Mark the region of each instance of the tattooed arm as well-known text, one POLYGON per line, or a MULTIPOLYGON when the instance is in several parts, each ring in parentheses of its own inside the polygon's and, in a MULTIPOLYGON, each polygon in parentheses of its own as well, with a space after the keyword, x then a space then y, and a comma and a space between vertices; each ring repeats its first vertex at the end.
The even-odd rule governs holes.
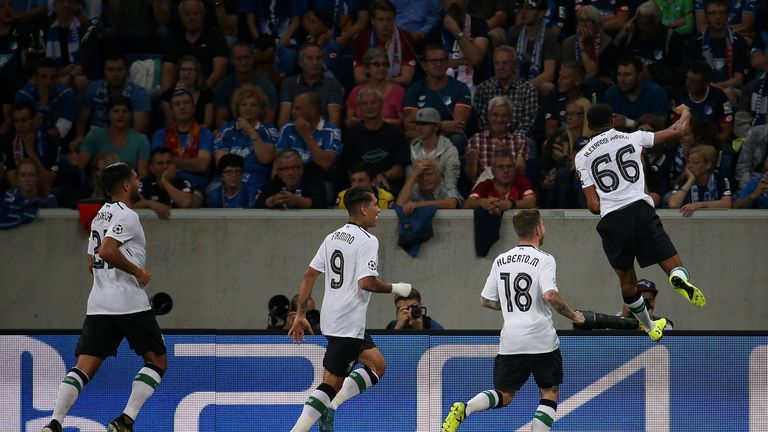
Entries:
POLYGON ((584 324, 584 317, 582 313, 573 309, 560 294, 557 290, 550 290, 544 293, 544 298, 550 305, 550 306, 560 314, 570 319, 577 324, 584 324))
POLYGON ((501 310, 500 302, 487 299, 487 298, 481 296, 481 306, 491 309, 497 310, 501 310))

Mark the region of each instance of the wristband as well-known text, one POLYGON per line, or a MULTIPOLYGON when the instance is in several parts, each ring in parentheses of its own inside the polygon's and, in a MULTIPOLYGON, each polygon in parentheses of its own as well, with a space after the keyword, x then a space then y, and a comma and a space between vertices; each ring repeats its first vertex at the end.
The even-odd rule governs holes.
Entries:
POLYGON ((402 297, 408 297, 411 292, 411 284, 407 283, 392 283, 392 290, 391 292, 397 296, 402 297))

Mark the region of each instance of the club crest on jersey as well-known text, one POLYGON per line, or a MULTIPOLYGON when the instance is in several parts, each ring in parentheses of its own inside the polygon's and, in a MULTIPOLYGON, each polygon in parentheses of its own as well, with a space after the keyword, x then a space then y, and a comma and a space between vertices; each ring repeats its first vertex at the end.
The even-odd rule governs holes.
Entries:
POLYGON ((118 235, 122 234, 123 230, 123 228, 121 224, 117 224, 119 225, 115 225, 112 229, 113 232, 118 235))
POLYGON ((372 260, 368 262, 368 266, 370 270, 375 271, 377 271, 377 263, 374 261, 372 260))

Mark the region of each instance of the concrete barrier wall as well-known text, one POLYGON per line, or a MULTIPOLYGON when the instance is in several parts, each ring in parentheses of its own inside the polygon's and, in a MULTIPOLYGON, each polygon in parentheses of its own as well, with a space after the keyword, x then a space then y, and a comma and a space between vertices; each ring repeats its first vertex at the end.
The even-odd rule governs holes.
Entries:
MULTIPOLYGON (((324 236, 346 221, 345 211, 175 210, 170 221, 159 220, 150 212, 140 212, 148 241, 148 265, 153 277, 147 293, 165 291, 172 295, 176 304, 172 313, 159 319, 164 328, 193 329, 262 329, 267 323, 267 299, 276 294, 292 295, 298 291, 300 278, 324 236)), ((694 281, 703 289, 710 303, 702 310, 696 309, 667 286, 663 272, 656 266, 638 271, 638 275, 655 281, 660 290, 656 313, 671 318, 680 330, 768 330, 766 271, 768 264, 768 211, 698 211, 693 218, 681 218, 676 211, 666 210, 659 212, 694 281)), ((86 267, 87 238, 77 223, 77 213, 69 210, 46 210, 33 223, 0 233, 0 299, 0 329, 76 329, 81 326, 92 281, 86 267)), ((479 296, 494 257, 516 244, 510 214, 503 220, 501 237, 486 258, 475 257, 472 212, 463 210, 439 212, 433 222, 435 237, 424 245, 415 260, 396 245, 396 216, 393 211, 383 211, 373 232, 380 240, 380 273, 385 280, 410 282, 421 291, 429 315, 449 329, 499 329, 502 314, 479 307, 479 296)), ((595 228, 598 218, 583 211, 543 210, 547 231, 544 249, 557 257, 559 290, 574 307, 610 313, 620 310, 622 303, 617 280, 604 255, 595 228)), ((392 295, 374 295, 368 313, 368 328, 383 328, 395 316, 392 295)), ((557 328, 570 328, 569 322, 555 314, 557 328)), ((323 286, 318 282, 313 295, 320 304, 323 286)))

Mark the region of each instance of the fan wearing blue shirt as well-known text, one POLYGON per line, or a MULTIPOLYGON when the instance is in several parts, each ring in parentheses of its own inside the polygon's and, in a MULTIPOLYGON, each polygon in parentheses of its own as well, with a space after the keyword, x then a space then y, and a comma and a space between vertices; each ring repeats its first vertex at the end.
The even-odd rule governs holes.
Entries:
POLYGON ((651 114, 666 118, 670 110, 670 103, 665 90, 658 85, 650 81, 642 79, 643 65, 641 61, 635 57, 629 56, 619 59, 617 74, 617 83, 609 87, 606 91, 603 102, 609 105, 614 111, 613 127, 634 129, 636 119, 645 114, 651 114))
POLYGON ((218 167, 218 173, 222 182, 208 192, 207 196, 206 207, 211 208, 254 208, 256 199, 260 192, 259 190, 254 191, 244 179, 244 160, 241 156, 234 154, 226 154, 219 160, 218 167))

